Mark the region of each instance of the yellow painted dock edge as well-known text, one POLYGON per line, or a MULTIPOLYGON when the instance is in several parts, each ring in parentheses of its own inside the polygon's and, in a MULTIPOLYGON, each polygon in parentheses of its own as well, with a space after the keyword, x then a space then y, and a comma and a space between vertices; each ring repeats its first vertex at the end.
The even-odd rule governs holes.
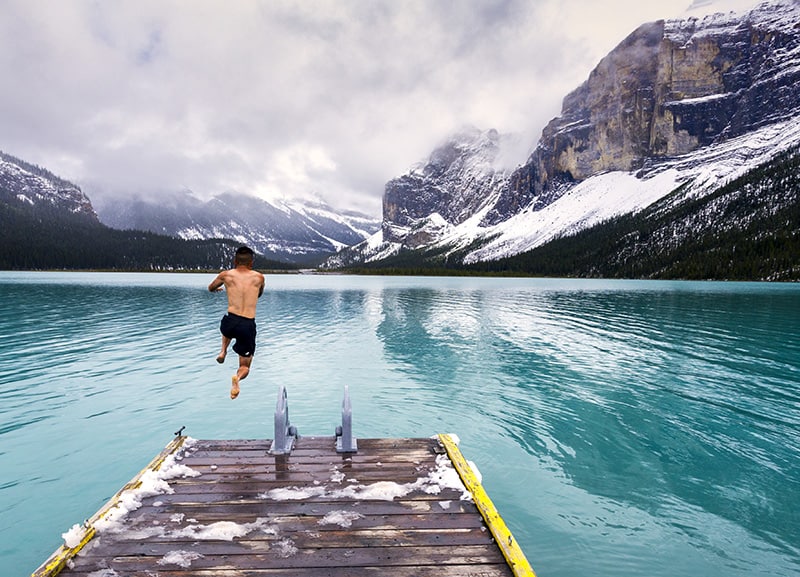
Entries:
POLYGON ((67 562, 89 543, 96 533, 94 525, 97 521, 103 518, 108 511, 117 505, 121 496, 125 491, 137 488, 141 482, 141 477, 149 470, 158 470, 168 456, 176 452, 185 442, 187 436, 176 436, 151 462, 109 500, 103 507, 88 520, 84 524, 85 533, 79 544, 73 547, 61 546, 36 570, 32 573, 31 577, 55 577, 66 566, 67 562))
POLYGON ((446 434, 439 434, 438 437, 465 486, 472 495, 473 499, 513 573, 517 577, 537 577, 527 559, 467 461, 450 435, 446 434))

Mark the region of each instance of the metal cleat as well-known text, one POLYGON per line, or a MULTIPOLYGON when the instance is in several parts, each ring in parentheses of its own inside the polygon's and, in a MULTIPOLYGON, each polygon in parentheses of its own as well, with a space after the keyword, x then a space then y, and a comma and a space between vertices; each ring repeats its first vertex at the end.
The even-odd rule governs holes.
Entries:
POLYGON ((336 427, 336 438, 337 436, 336 446, 337 453, 353 453, 357 452, 357 441, 352 432, 352 411, 349 393, 349 387, 345 384, 344 397, 342 405, 342 425, 336 427))
POLYGON ((290 425, 289 419, 287 394, 285 386, 281 385, 279 391, 274 418, 274 439, 269 451, 270 454, 278 455, 289 454, 292 450, 297 437, 297 431, 295 427, 290 425))

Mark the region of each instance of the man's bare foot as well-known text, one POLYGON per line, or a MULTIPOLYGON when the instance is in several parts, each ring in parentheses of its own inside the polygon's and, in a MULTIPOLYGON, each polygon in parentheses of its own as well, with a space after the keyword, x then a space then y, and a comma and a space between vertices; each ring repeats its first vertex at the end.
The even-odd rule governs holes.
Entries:
POLYGON ((226 357, 226 353, 222 353, 216 357, 216 361, 221 364, 224 363, 226 357))
POLYGON ((232 377, 232 382, 230 394, 231 399, 236 399, 240 393, 239 380, 238 374, 232 377))

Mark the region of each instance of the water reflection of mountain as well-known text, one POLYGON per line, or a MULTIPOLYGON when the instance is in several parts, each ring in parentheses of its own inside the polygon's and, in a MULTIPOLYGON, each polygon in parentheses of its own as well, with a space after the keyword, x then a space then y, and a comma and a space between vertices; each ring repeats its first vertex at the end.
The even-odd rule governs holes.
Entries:
MULTIPOLYGON (((755 384, 751 375, 787 357, 782 368, 771 366, 774 374, 783 374, 798 362, 798 346, 787 351, 774 324, 777 315, 797 316, 789 310, 797 298, 732 293, 657 291, 647 290, 592 291, 392 290, 382 292, 382 317, 376 332, 394 366, 429 389, 443 406, 463 408, 466 426, 481 426, 512 439, 531 456, 530 467, 548 469, 588 495, 619 507, 633 507, 650 519, 669 518, 692 538, 706 540, 704 525, 753 532, 780 549, 789 546, 788 534, 775 534, 771 528, 798 526, 796 497, 784 487, 797 467, 789 456, 800 451, 796 439, 786 451, 776 450, 797 423, 782 412, 781 401, 800 403, 799 391, 775 391, 780 385, 769 378, 755 384)), ((634 514, 627 530, 633 535, 643 516, 634 514)))

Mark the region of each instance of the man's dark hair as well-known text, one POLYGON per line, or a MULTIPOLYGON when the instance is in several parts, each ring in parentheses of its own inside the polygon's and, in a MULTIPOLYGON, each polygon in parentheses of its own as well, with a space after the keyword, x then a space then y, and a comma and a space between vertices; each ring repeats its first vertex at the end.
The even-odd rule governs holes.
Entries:
POLYGON ((254 259, 254 254, 253 250, 246 246, 242 246, 237 249, 235 256, 235 261, 234 261, 236 265, 248 265, 253 263, 254 259))

